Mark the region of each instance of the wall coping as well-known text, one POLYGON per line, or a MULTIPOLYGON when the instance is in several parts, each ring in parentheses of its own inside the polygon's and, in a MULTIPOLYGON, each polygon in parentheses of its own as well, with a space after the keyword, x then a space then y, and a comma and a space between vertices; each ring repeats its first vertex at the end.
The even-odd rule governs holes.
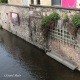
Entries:
POLYGON ((16 5, 10 4, 0 3, 0 6, 4 5, 5 6, 10 6, 19 7, 26 8, 30 8, 30 6, 26 6, 16 5))
POLYGON ((19 7, 26 8, 30 8, 31 6, 36 7, 37 7, 49 8, 62 9, 69 10, 80 11, 80 8, 67 8, 59 6, 50 6, 38 5, 30 4, 30 6, 26 6, 16 5, 10 4, 0 3, 0 6, 4 5, 5 6, 10 6, 19 7))
POLYGON ((47 8, 51 8, 62 9, 69 10, 80 11, 80 8, 67 8, 59 6, 48 6, 40 5, 36 5, 30 4, 30 6, 39 7, 47 8))

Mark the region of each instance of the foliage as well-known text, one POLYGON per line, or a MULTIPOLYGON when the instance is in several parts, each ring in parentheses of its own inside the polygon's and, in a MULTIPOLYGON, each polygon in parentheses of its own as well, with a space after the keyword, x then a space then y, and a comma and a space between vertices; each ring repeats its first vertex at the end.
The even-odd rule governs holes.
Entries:
POLYGON ((63 21, 67 21, 65 22, 69 21, 69 18, 67 14, 66 14, 63 19, 65 20, 63 21))
POLYGON ((55 25, 58 19, 60 19, 60 17, 58 13, 54 12, 52 13, 48 16, 44 16, 46 17, 42 18, 41 23, 41 28, 43 35, 43 36, 47 38, 48 36, 50 26, 51 27, 56 27, 53 25, 55 25))
POLYGON ((49 15, 50 20, 56 20, 60 19, 60 17, 58 13, 54 12, 49 15))
POLYGON ((44 16, 46 17, 42 18, 41 23, 41 27, 42 33, 44 37, 47 37, 47 34, 49 26, 47 24, 49 20, 49 16, 44 16))
POLYGON ((0 0, 0 3, 8 3, 8 0, 0 0))
POLYGON ((51 20, 55 21, 59 19, 60 19, 60 17, 58 13, 54 12, 52 13, 48 16, 44 16, 46 17, 42 18, 41 23, 42 26, 46 27, 47 26, 47 22, 51 20))
POLYGON ((49 17, 50 16, 44 16, 46 17, 42 18, 41 23, 42 26, 46 27, 46 23, 50 20, 49 17))
POLYGON ((72 19, 73 25, 76 27, 80 27, 80 15, 75 14, 72 19))

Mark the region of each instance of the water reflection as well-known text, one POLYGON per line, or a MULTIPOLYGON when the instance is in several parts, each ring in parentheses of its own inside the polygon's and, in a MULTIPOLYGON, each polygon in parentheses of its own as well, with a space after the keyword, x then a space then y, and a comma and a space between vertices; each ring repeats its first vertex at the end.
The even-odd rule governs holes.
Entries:
POLYGON ((80 72, 76 71, 73 71, 67 68, 54 60, 47 56, 46 55, 43 51, 33 46, 21 39, 16 36, 15 36, 8 32, 4 30, 2 31, 0 31, 0 39, 1 37, 0 46, 0 76, 1 80, 16 80, 14 79, 19 80, 17 79, 22 80, 80 80, 80 72), (4 77, 5 74, 19 74, 22 76, 18 78, 16 77, 10 77, 12 78, 8 77, 9 78, 4 77))

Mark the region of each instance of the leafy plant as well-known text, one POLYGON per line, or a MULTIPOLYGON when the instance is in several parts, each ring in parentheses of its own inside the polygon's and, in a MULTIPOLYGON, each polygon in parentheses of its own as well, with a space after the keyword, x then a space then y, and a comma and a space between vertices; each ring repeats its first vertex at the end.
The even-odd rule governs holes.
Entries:
POLYGON ((66 14, 63 19, 65 20, 63 21, 67 21, 65 22, 69 21, 69 18, 67 14, 66 14))
POLYGON ((80 27, 80 15, 75 14, 72 19, 73 25, 76 27, 80 27))
POLYGON ((44 16, 46 17, 42 18, 41 23, 42 26, 46 27, 46 24, 49 20, 49 16, 44 16))
POLYGON ((61 18, 60 17, 58 13, 54 12, 52 13, 48 16, 44 16, 46 17, 42 18, 41 23, 41 28, 43 36, 47 38, 48 36, 50 26, 51 27, 55 27, 56 23, 57 25, 57 20, 61 18))
POLYGON ((42 18, 41 23, 42 26, 47 26, 47 22, 51 20, 55 21, 59 19, 60 19, 60 17, 58 13, 54 12, 52 13, 48 16, 44 16, 46 17, 42 18))
POLYGON ((50 14, 49 17, 50 20, 56 20, 60 19, 60 17, 58 13, 56 12, 54 12, 50 14))

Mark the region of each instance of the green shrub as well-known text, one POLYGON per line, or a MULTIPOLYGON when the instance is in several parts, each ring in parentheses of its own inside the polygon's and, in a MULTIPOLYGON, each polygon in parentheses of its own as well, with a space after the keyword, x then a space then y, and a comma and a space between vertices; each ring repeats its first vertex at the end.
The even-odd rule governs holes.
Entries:
POLYGON ((41 27, 42 33, 45 39, 46 38, 48 37, 49 29, 53 24, 53 27, 55 27, 54 24, 56 24, 57 20, 61 18, 60 17, 58 13, 54 12, 52 13, 48 16, 44 16, 46 17, 42 18, 41 23, 41 27))
POLYGON ((54 12, 49 15, 50 20, 56 20, 60 19, 60 17, 58 13, 54 12))
POLYGON ((55 21, 59 19, 60 19, 60 17, 58 13, 54 12, 52 13, 48 16, 44 16, 46 17, 42 18, 41 23, 41 25, 45 27, 46 25, 47 27, 47 22, 51 20, 55 21))
POLYGON ((73 25, 76 27, 80 27, 80 15, 75 14, 72 19, 73 25))
POLYGON ((41 23, 42 26, 46 27, 46 23, 50 20, 49 17, 50 16, 44 16, 46 17, 42 18, 41 23))
POLYGON ((69 18, 67 14, 66 14, 63 19, 65 20, 63 21, 69 21, 69 18))

